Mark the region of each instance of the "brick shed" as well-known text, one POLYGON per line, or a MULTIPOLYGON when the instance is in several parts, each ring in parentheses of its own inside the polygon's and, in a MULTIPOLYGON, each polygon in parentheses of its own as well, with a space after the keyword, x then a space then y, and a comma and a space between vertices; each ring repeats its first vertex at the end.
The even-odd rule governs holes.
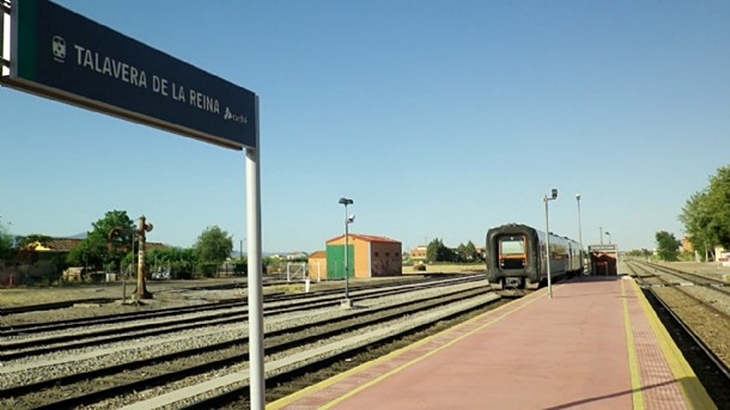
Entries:
MULTIPOLYGON (((348 241, 349 277, 354 278, 365 278, 398 276, 402 275, 402 243, 389 238, 371 235, 349 234, 348 241)), ((331 239, 326 242, 327 278, 332 279, 344 279, 345 241, 346 236, 342 235, 331 239)))

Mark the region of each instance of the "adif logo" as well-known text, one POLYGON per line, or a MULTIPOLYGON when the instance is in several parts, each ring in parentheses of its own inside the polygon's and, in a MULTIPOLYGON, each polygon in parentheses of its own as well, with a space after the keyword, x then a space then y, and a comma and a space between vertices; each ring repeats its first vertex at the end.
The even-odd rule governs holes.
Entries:
POLYGON ((248 121, 246 116, 244 116, 241 114, 237 115, 232 113, 229 107, 226 107, 224 114, 224 120, 229 120, 244 124, 247 124, 248 121))
POLYGON ((62 37, 58 36, 54 36, 52 40, 52 51, 54 56, 54 60, 61 63, 65 63, 66 49, 66 42, 62 37))

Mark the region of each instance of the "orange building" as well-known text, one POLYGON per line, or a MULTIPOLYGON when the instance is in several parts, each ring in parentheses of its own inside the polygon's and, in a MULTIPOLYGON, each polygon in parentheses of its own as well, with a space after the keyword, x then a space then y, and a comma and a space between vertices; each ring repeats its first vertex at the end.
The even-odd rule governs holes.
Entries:
POLYGON ((327 251, 322 250, 312 253, 308 258, 308 275, 311 281, 312 280, 318 281, 327 278, 327 251))
MULTIPOLYGON (((397 276, 402 275, 402 246, 401 242, 388 238, 370 235, 350 234, 348 238, 348 276, 352 278, 363 278, 397 276)), ((345 236, 342 235, 331 239, 326 242, 327 278, 332 279, 344 279, 345 243, 345 236)), ((310 278, 312 273, 310 267, 310 278)))

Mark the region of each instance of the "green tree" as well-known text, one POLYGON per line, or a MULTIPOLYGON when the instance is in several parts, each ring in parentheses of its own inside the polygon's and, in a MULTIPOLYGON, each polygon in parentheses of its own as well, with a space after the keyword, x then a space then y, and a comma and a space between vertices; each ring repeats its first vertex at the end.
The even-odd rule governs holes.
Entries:
POLYGON ((14 244, 14 237, 10 234, 8 226, 1 221, 0 222, 0 264, 10 259, 12 252, 14 244))
POLYGON ((661 231, 656 233, 657 250, 658 255, 661 260, 668 261, 677 261, 679 252, 679 246, 682 244, 675 238, 674 234, 665 231, 661 231))
POLYGON ((99 270, 107 266, 113 266, 117 269, 125 255, 130 252, 132 239, 135 234, 134 224, 125 211, 112 210, 107 212, 103 218, 92 224, 93 230, 87 233, 87 238, 68 254, 67 261, 70 265, 81 266, 87 266, 92 269, 99 270))
POLYGON ((713 216, 708 227, 710 237, 716 238, 718 244, 726 248, 730 248, 730 166, 718 169, 717 174, 710 179, 710 183, 707 195, 707 202, 708 212, 713 216))
POLYGON ((688 239, 696 251, 706 255, 711 252, 715 244, 720 243, 719 238, 713 234, 715 222, 714 217, 710 212, 709 199, 707 190, 694 194, 685 204, 679 217, 680 222, 682 222, 688 235, 688 239))
MULTIPOLYGON (((146 261, 149 263, 154 263, 159 267, 169 268, 171 277, 177 279, 191 279, 193 275, 193 270, 197 263, 197 257, 193 249, 173 248, 158 248, 150 251, 147 255, 146 261)), ((131 254, 122 262, 128 265, 131 261, 131 254)))
POLYGON ((457 250, 458 255, 460 260, 466 262, 474 262, 480 259, 480 258, 475 246, 472 241, 468 241, 467 244, 460 244, 457 250))
POLYGON ((456 253, 449 248, 444 245, 441 239, 436 238, 428 244, 426 254, 426 262, 453 262, 457 257, 456 253))
POLYGON ((651 256, 652 252, 646 249, 643 248, 639 250, 637 249, 632 250, 628 252, 628 256, 637 257, 647 258, 651 256))
POLYGON ((717 245, 721 245, 726 248, 730 248, 730 165, 718 169, 716 174, 710 178, 709 186, 691 196, 686 202, 678 218, 683 223, 689 239, 695 249, 701 252, 709 252, 717 245))
POLYGON ((227 232, 222 230, 217 226, 207 228, 200 234, 194 247, 199 267, 201 268, 206 276, 211 274, 211 266, 215 263, 215 268, 214 272, 218 272, 218 266, 231 256, 230 255, 233 249, 233 245, 232 236, 229 236, 227 232))

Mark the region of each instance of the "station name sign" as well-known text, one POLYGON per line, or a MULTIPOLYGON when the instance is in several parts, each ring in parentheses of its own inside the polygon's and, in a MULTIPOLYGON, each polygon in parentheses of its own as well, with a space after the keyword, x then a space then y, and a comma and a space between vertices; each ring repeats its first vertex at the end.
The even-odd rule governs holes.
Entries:
POLYGON ((7 85, 102 112, 231 148, 256 147, 257 101, 253 92, 204 71, 51 2, 47 0, 14 0, 11 4, 11 33, 10 75, 2 79, 7 85))
POLYGON ((589 247, 589 251, 592 252, 616 252, 617 248, 615 244, 612 244, 608 245, 590 245, 589 247))

